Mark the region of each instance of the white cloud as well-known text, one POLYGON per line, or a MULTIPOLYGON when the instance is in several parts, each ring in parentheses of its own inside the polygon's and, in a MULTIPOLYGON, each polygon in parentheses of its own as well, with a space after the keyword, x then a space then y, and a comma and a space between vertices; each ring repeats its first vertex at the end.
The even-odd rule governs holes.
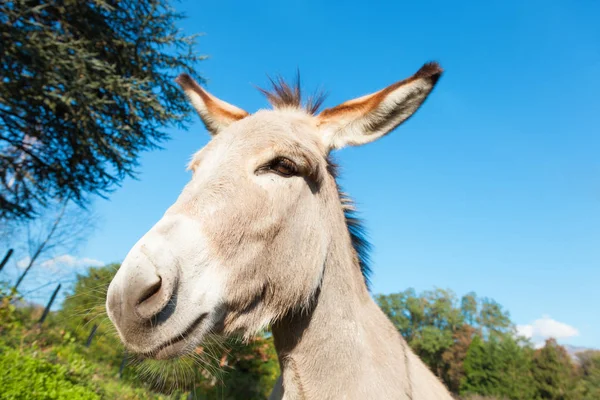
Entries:
POLYGON ((575 328, 567 324, 555 320, 546 315, 541 318, 536 320, 529 324, 517 326, 517 334, 531 340, 537 348, 538 347, 543 346, 545 339, 552 338, 559 340, 574 337, 579 335, 579 331, 575 328))
MULTIPOLYGON (((85 257, 79 258, 69 254, 64 254, 39 263, 37 260, 36 264, 46 269, 53 271, 58 271, 65 268, 96 267, 105 265, 105 263, 99 260, 85 257)), ((25 269, 31 260, 29 256, 28 256, 16 262, 16 266, 20 269, 25 269)))
POLYGON ((19 269, 25 269, 29 263, 30 261, 30 257, 28 256, 18 261, 17 260, 16 264, 19 269))
POLYGON ((51 270, 55 270, 66 267, 75 268, 84 267, 103 266, 104 264, 102 261, 86 257, 80 258, 68 254, 64 254, 45 261, 41 263, 41 267, 51 270))
POLYGON ((517 328, 517 334, 520 336, 527 338, 532 338, 534 330, 533 325, 518 325, 517 328))

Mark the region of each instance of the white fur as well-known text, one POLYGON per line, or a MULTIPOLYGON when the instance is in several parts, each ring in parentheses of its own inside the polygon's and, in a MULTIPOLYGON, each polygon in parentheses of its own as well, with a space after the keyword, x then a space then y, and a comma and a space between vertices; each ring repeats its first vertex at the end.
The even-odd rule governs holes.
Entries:
MULTIPOLYGON (((109 288, 109 296, 127 297, 133 284, 143 278, 156 274, 162 277, 164 286, 171 277, 177 276, 177 282, 173 282, 177 297, 177 306, 172 317, 173 322, 163 331, 154 331, 161 337, 161 341, 167 341, 180 334, 199 316, 205 313, 209 316, 204 324, 207 330, 223 316, 216 314, 222 309, 224 288, 227 277, 227 269, 217 263, 214 257, 210 256, 206 240, 203 235, 199 222, 183 215, 168 214, 157 223, 138 241, 127 255, 109 288)), ((133 351, 148 351, 147 344, 127 343, 133 351)), ((115 307, 107 307, 110 320, 115 321, 115 307)), ((118 324, 115 324, 121 337, 126 340, 118 324)))

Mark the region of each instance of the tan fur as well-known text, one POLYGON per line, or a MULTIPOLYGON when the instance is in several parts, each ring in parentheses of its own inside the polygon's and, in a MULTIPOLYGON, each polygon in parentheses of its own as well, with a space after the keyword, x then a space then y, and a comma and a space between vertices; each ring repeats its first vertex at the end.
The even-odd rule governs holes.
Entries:
MULTIPOLYGON (((373 140, 385 134, 415 111, 433 87, 442 69, 429 66, 412 77, 362 100, 350 102, 316 116, 301 109, 294 99, 288 108, 279 98, 270 97, 279 107, 240 117, 246 112, 234 112, 234 117, 228 119, 212 95, 198 95, 194 104, 207 125, 212 125, 214 137, 192 160, 193 178, 154 228, 138 242, 127 257, 109 289, 107 304, 109 314, 124 342, 133 351, 163 358, 194 350, 208 330, 226 335, 241 333, 248 337, 271 325, 283 375, 272 392, 271 399, 451 399, 449 392, 408 347, 401 336, 370 296, 361 269, 345 213, 350 206, 339 192, 328 157, 331 149, 373 140), (292 161, 299 167, 297 176, 283 177, 266 167, 282 156, 292 161), (161 288, 153 297, 140 303, 140 285, 161 288), (163 298, 177 295, 175 309, 161 311, 163 298), (163 322, 152 329, 146 328, 150 312, 163 322)), ((197 84, 188 81, 184 86, 190 88, 197 84)))

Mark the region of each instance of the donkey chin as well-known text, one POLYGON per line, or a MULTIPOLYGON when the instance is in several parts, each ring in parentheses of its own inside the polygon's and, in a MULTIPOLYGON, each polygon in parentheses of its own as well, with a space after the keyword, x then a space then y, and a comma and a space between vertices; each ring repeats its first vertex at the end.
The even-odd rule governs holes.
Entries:
POLYGON ((126 348, 131 352, 143 358, 165 359, 174 358, 193 351, 208 333, 220 333, 224 314, 221 303, 222 273, 215 273, 220 269, 203 255, 202 249, 207 247, 198 233, 197 223, 187 218, 164 218, 131 249, 110 285, 107 294, 106 306, 108 315, 126 348), (189 236, 184 241, 182 236, 191 230, 197 231, 192 242, 189 236))

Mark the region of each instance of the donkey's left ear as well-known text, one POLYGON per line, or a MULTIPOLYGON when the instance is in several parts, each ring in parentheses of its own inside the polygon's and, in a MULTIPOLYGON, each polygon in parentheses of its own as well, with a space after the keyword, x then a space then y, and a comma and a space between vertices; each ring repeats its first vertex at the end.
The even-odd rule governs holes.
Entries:
POLYGON ((409 78, 398 82, 382 90, 341 104, 333 108, 327 109, 318 115, 318 123, 327 146, 331 149, 336 149, 351 145, 362 145, 373 141, 389 133, 406 120, 418 109, 430 93, 443 72, 442 68, 436 63, 427 63, 415 74, 409 78))
POLYGON ((181 74, 176 78, 176 82, 181 86, 187 96, 211 135, 214 136, 231 124, 247 116, 247 112, 216 97, 204 90, 192 77, 187 74, 181 74))

